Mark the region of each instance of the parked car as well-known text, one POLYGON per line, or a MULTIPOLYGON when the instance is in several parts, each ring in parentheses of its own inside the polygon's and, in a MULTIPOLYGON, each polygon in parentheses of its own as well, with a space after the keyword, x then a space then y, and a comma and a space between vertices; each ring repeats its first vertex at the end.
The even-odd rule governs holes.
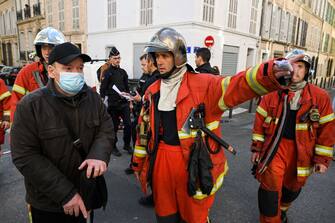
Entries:
POLYGON ((14 83, 17 75, 21 69, 21 67, 16 67, 6 66, 2 68, 0 72, 0 78, 4 80, 6 84, 7 85, 12 86, 14 83))

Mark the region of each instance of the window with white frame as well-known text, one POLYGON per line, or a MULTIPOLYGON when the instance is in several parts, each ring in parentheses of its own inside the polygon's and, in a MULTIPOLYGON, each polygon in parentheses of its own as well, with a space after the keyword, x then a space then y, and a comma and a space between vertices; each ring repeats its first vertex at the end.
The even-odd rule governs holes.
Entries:
POLYGON ((73 30, 79 30, 79 0, 72 0, 72 26, 73 30))
POLYGON ((213 23, 214 19, 214 12, 215 0, 204 0, 203 5, 203 20, 204 22, 208 22, 213 23))
POLYGON ((59 30, 64 31, 65 27, 64 18, 65 17, 64 14, 64 0, 60 0, 58 1, 59 17, 59 30))
POLYGON ((258 11, 258 6, 259 0, 252 0, 251 12, 250 21, 249 33, 256 34, 257 19, 258 11))
MULTIPOLYGON (((270 34, 271 20, 269 19, 263 19, 262 22, 261 33, 262 37, 268 39, 270 38, 270 34)), ((272 16, 272 7, 273 7, 271 2, 268 2, 268 3, 264 5, 262 13, 264 18, 271 18, 272 16)))
POLYGON ((140 9, 140 25, 150 25, 154 22, 152 21, 153 19, 153 0, 141 0, 140 9))
POLYGON ((53 0, 47 0, 46 4, 47 4, 46 8, 47 8, 46 12, 47 18, 47 22, 49 25, 50 26, 54 25, 53 24, 52 21, 53 23, 52 19, 53 21, 52 14, 52 4, 53 0))
POLYGON ((108 15, 107 16, 108 19, 107 23, 108 29, 111 29, 116 28, 116 0, 108 0, 107 3, 107 11, 108 15))
POLYGON ((228 22, 228 27, 231 28, 236 29, 237 16, 237 12, 238 0, 230 0, 229 5, 228 22))

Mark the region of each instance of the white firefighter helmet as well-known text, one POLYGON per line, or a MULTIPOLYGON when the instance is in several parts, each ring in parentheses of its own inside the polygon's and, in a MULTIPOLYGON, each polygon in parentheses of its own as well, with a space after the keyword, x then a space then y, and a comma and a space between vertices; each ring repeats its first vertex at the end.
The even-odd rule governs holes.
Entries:
POLYGON ((303 50, 299 49, 293 49, 293 50, 287 53, 285 57, 287 59, 289 59, 295 56, 300 55, 304 55, 304 57, 297 61, 300 62, 304 62, 306 66, 306 69, 308 69, 307 75, 305 75, 305 80, 306 80, 313 74, 312 65, 312 60, 310 56, 303 50))

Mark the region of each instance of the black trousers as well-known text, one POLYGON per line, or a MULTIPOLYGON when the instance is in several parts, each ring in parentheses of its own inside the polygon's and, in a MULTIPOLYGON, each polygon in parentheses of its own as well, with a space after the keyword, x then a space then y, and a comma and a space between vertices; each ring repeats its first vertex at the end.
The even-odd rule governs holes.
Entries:
POLYGON ((127 103, 116 106, 109 106, 107 110, 110 115, 111 115, 113 121, 115 136, 115 146, 116 144, 118 139, 117 138, 117 133, 120 122, 120 118, 122 118, 124 127, 124 136, 123 134, 124 145, 126 146, 130 145, 131 137, 131 127, 130 112, 130 108, 128 103, 127 103))
MULTIPOLYGON (((81 215, 78 217, 67 215, 64 213, 60 213, 44 211, 31 207, 32 221, 34 223, 86 223, 86 219, 81 215)), ((93 223, 93 211, 92 211, 90 216, 89 216, 91 220, 91 223, 93 223)))

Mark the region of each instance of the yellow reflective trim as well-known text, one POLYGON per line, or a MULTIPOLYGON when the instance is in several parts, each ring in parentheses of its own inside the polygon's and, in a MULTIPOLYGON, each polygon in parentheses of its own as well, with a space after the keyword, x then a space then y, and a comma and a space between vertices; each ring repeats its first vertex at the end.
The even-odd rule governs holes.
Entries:
POLYGON ((23 95, 24 95, 29 92, 30 91, 28 91, 24 88, 18 85, 14 84, 13 88, 11 89, 14 91, 23 95))
POLYGON ((142 158, 146 156, 147 154, 145 147, 141 146, 135 146, 134 153, 135 156, 138 157, 142 158))
POLYGON ((224 96, 227 89, 230 83, 231 77, 232 76, 229 76, 225 78, 221 81, 222 89, 222 95, 218 103, 219 108, 223 111, 229 108, 225 105, 224 100, 224 96))
POLYGON ((265 122, 266 123, 270 123, 272 119, 272 117, 266 117, 265 122))
MULTIPOLYGON (((182 130, 178 131, 179 140, 180 139, 195 138, 196 136, 197 130, 195 130, 191 129, 190 134, 187 133, 182 130)), ((210 130, 214 130, 218 128, 220 123, 219 121, 216 121, 206 124, 206 127, 210 130)), ((204 136, 204 133, 201 134, 204 136)))
POLYGON ((306 177, 310 175, 311 175, 312 171, 312 168, 308 167, 297 167, 297 176, 300 177, 306 177))
MULTIPOLYGON (((214 185, 213 186, 212 190, 210 194, 211 195, 212 195, 217 192, 222 185, 223 185, 224 177, 226 174, 229 168, 228 167, 227 161, 226 160, 225 165, 224 172, 219 175, 214 185)), ((200 200, 205 198, 209 196, 207 194, 203 194, 200 189, 198 189, 193 197, 195 199, 200 200)))
POLYGON ((264 136, 265 135, 257 134, 253 134, 252 136, 252 140, 257 141, 265 142, 263 141, 265 141, 264 136))
POLYGON ((4 116, 10 116, 10 112, 11 114, 10 110, 6 110, 3 112, 4 116))
POLYGON ((317 144, 315 148, 315 154, 318 155, 330 157, 333 157, 333 148, 331 147, 320 145, 317 144))
POLYGON ((12 94, 8 91, 0 95, 0 101, 10 96, 12 94))
POLYGON ((307 123, 301 123, 299 124, 300 123, 296 124, 296 131, 307 130, 308 130, 308 126, 307 123))
POLYGON ((253 91, 259 95, 264 95, 268 93, 268 89, 267 91, 257 80, 257 73, 259 69, 260 65, 258 65, 254 67, 249 69, 248 70, 246 74, 246 79, 248 84, 253 91))
POLYGON ((335 118, 335 117, 334 113, 332 113, 330 114, 320 118, 319 123, 321 124, 325 124, 325 123, 333 121, 335 118))
POLYGON ((257 112, 265 118, 267 117, 267 111, 265 111, 262 107, 258 106, 256 110, 256 112, 257 112))

